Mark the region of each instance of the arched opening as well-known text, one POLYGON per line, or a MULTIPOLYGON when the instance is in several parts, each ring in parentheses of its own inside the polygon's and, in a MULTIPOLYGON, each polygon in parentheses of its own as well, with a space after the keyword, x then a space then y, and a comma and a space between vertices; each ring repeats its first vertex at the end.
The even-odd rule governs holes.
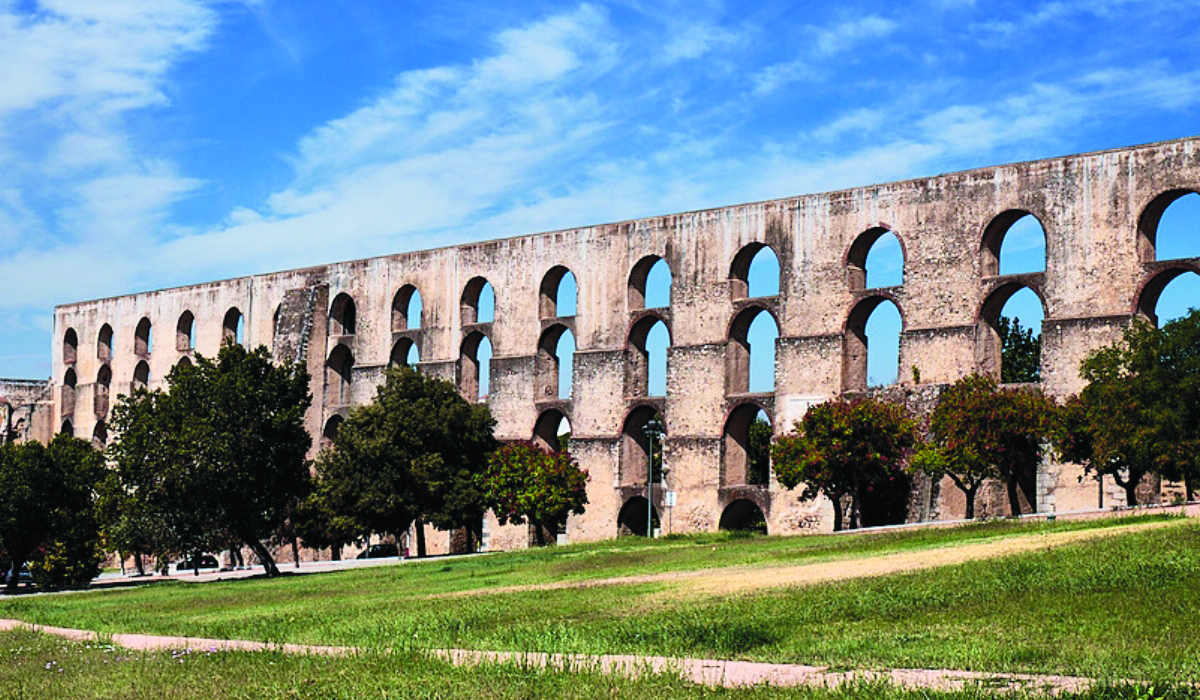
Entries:
POLYGON ((730 286, 732 298, 736 299, 778 296, 780 287, 780 264, 775 251, 768 245, 761 243, 751 243, 742 248, 734 258, 730 271, 730 286))
POLYGON ((192 361, 186 356, 180 358, 176 365, 178 367, 192 367, 193 365, 192 361))
POLYGON ((338 431, 344 420, 342 416, 335 414, 327 420, 322 431, 319 447, 322 450, 332 449, 338 431))
POLYGON ((139 356, 145 356, 152 352, 153 345, 152 330, 152 324, 148 318, 143 317, 136 326, 135 333, 134 346, 135 354, 139 356))
POLYGON ((727 394, 752 393, 772 393, 775 389, 775 364, 776 342, 779 336, 779 326, 772 313, 762 307, 752 306, 744 309, 736 315, 730 327, 726 357, 727 394))
POLYGON ((770 447, 773 431, 771 419, 763 408, 755 404, 741 404, 731 411, 725 422, 722 461, 721 486, 733 486, 748 485, 765 486, 770 482, 770 447))
POLYGON ((98 421, 93 429, 92 440, 93 447, 98 450, 102 450, 106 447, 108 436, 106 423, 103 421, 98 421))
POLYGON ((458 384, 460 392, 465 398, 471 401, 485 400, 490 392, 491 361, 493 353, 492 343, 488 337, 477 331, 469 334, 462 343, 458 368, 458 384))
POLYGON ((392 318, 391 327, 394 332, 421 328, 421 320, 423 309, 422 297, 416 287, 410 284, 405 284, 394 296, 392 306, 392 318))
POLYGON ((416 368, 420 360, 420 355, 418 346, 411 338, 402 338, 394 344, 389 357, 389 367, 395 367, 406 366, 416 368))
POLYGON ((631 271, 628 289, 628 303, 631 310, 643 309, 668 308, 671 304, 672 275, 668 263, 657 255, 648 255, 637 262, 631 271))
POLYGON ((1044 271, 1046 259, 1045 252, 1046 237, 1041 221, 1027 211, 1014 209, 1006 211, 993 219, 985 229, 981 247, 981 275, 988 276, 1018 274, 1044 271))
POLYGON ((327 362, 326 383, 326 395, 338 406, 350 405, 351 397, 352 372, 354 364, 354 356, 346 345, 338 344, 330 354, 327 362))
POLYGON ((655 315, 648 315, 638 320, 631 328, 627 343, 626 382, 626 396, 666 396, 667 353, 671 343, 669 328, 663 319, 655 315))
POLYGON ((548 451, 568 451, 572 432, 570 421, 567 416, 557 409, 548 409, 539 415, 535 424, 533 434, 533 442, 542 449, 548 451))
POLYGON ((899 352, 899 342, 903 327, 903 317, 897 305, 885 296, 873 296, 862 300, 853 308, 848 318, 844 335, 843 364, 843 386, 845 391, 862 391, 872 386, 884 386, 896 383, 898 376, 899 352))
POLYGON ((1200 298, 1200 270, 1192 266, 1180 266, 1160 272, 1143 286, 1138 298, 1137 312, 1152 323, 1159 326, 1186 315, 1192 309, 1197 307, 1197 302, 1200 298))
POLYGON ((480 323, 489 323, 494 321, 495 301, 495 295, 491 284, 484 277, 475 277, 469 281, 464 289, 460 306, 461 322, 465 325, 480 323))
POLYGON ((1040 381, 1041 354, 1040 331, 1045 312, 1044 302, 1034 289, 1023 285, 1014 283, 1001 285, 986 298, 981 308, 977 328, 976 364, 979 372, 998 377, 1003 383, 1023 383, 1040 381))
POLYGON ((134 390, 140 389, 144 390, 148 388, 150 375, 149 364, 143 360, 138 363, 134 370, 132 386, 134 390))
POLYGON ((577 289, 575 276, 569 269, 563 266, 556 266, 546 273, 540 285, 539 298, 539 313, 541 318, 569 317, 576 315, 577 299, 577 289))
POLYGON ((111 361, 112 355, 112 346, 113 330, 106 322, 101 328, 98 334, 97 345, 97 358, 103 362, 107 362, 111 361))
POLYGON ((349 294, 342 292, 335 297, 330 309, 330 319, 329 334, 335 336, 355 335, 356 331, 356 306, 349 294))
POLYGON ((901 333, 903 326, 903 321, 898 308, 893 302, 887 301, 878 305, 868 318, 865 329, 867 340, 867 387, 889 386, 897 383, 901 333))
POLYGON ((73 437, 75 433, 73 424, 71 420, 67 419, 62 422, 60 429, 60 434, 73 437))
POLYGON ((629 412, 622 427, 620 476, 619 483, 623 486, 645 486, 649 472, 652 483, 662 483, 667 471, 663 459, 663 440, 666 434, 666 424, 663 418, 653 406, 636 406, 629 412))
POLYGON ((766 518, 761 508, 755 503, 748 499, 737 499, 730 503, 724 510, 720 518, 718 528, 723 531, 746 532, 764 535, 768 534, 766 518))
POLYGON ((109 396, 112 377, 112 373, 109 365, 105 364, 99 370, 93 392, 94 396, 94 413, 98 419, 107 416, 109 405, 109 396))
POLYGON ((69 416, 73 415, 75 411, 77 390, 77 376, 74 368, 68 368, 64 375, 63 383, 61 391, 61 412, 63 416, 69 416))
MULTIPOLYGON (((194 341, 195 319, 193 314, 186 309, 180 316, 177 323, 176 347, 178 352, 186 352, 194 350, 194 341)), ((278 309, 275 315, 278 316, 278 309)))
POLYGON ((546 329, 539 340, 535 366, 536 397, 540 400, 569 399, 573 388, 573 358, 576 347, 573 333, 563 324, 555 324, 546 329))
POLYGON ((1200 194, 1193 190, 1177 189, 1160 194, 1144 209, 1139 219, 1139 252, 1142 262, 1200 257, 1200 194))
POLYGON ((898 286, 903 284, 904 266, 904 252, 898 237, 890 230, 884 227, 874 227, 860 234, 847 252, 846 263, 850 290, 898 286))
POLYGON ((64 365, 71 365, 77 363, 78 347, 78 340, 76 332, 73 328, 68 328, 65 332, 63 337, 62 356, 64 365))
POLYGON ((243 342, 243 327, 244 325, 243 316, 239 309, 233 307, 228 310, 223 320, 222 327, 222 345, 236 344, 241 345, 243 342))
POLYGON ((650 535, 648 524, 656 531, 660 528, 659 514, 657 510, 650 507, 647 499, 643 496, 633 496, 627 500, 619 512, 617 524, 617 536, 646 536, 650 535))

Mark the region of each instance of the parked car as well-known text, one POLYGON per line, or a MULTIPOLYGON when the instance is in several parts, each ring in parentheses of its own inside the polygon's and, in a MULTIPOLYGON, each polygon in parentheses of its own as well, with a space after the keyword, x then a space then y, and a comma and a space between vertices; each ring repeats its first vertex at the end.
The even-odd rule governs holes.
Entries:
POLYGON ((371 545, 357 556, 357 559, 370 559, 375 558, 398 557, 399 553, 397 545, 393 543, 385 543, 383 544, 375 544, 371 545))
POLYGON ((200 569, 219 569, 219 563, 215 556, 208 554, 202 554, 179 561, 176 565, 176 571, 192 571, 200 569))
MULTIPOLYGON (((33 580, 27 564, 23 564, 18 574, 18 583, 27 586, 33 585, 33 580)), ((11 570, 5 574, 5 584, 12 580, 13 573, 11 570)))

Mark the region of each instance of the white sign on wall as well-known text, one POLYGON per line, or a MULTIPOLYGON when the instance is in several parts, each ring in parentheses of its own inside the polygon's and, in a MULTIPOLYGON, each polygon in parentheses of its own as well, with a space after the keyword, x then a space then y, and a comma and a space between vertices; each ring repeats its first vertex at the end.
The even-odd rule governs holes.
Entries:
POLYGON ((802 395, 798 394, 782 396, 782 424, 775 426, 777 432, 785 433, 791 430, 795 422, 803 418, 811 406, 825 402, 829 397, 818 395, 802 395))

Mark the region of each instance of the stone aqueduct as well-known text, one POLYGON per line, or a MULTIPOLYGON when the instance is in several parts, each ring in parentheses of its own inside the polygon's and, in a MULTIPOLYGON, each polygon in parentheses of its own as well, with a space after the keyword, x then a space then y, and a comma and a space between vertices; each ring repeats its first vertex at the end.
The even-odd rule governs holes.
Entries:
MULTIPOLYGON (((502 439, 555 439, 562 416, 570 421, 573 452, 591 477, 587 513, 569 520, 571 540, 612 538, 623 507, 645 509, 647 446, 641 426, 657 411, 665 418, 664 459, 670 476, 653 498, 664 525, 677 532, 713 530, 728 507, 751 502, 763 509, 771 533, 831 528, 828 503, 803 503, 776 483, 749 484, 745 430, 761 409, 781 433, 814 401, 866 388, 864 323, 875 305, 891 300, 901 312, 900 385, 886 390, 909 399, 977 370, 998 371, 997 319, 1004 301, 1022 287, 1032 289, 1044 303, 1042 382, 1047 393, 1061 396, 1080 390, 1077 367, 1088 351, 1113 341, 1136 314, 1152 316, 1158 295, 1173 276, 1200 269, 1200 259, 1156 260, 1157 219, 1175 198, 1200 189, 1200 139, 1191 139, 980 169, 934 177, 319 266, 59 306, 56 310, 52 385, 54 426, 103 442, 111 397, 142 384, 158 385, 174 364, 217 352, 224 338, 272 347, 276 357, 306 360, 313 377, 308 429, 316 438, 333 430, 352 405, 369 402, 385 368, 417 347, 420 370, 457 382, 469 399, 477 398, 483 338, 493 346, 487 397, 502 439), (1045 271, 1030 274, 998 275, 999 247, 1010 224, 1027 213, 1038 218, 1046 235, 1045 271), (747 324, 759 313, 770 314, 778 328, 774 392, 749 392, 747 324), (894 232, 904 251, 903 284, 891 288, 865 288, 866 251, 883 232, 894 232), (645 331, 660 320, 669 331, 665 396, 647 396, 645 331), (778 295, 750 298, 747 283, 750 258, 768 245, 781 263, 778 295), (668 307, 645 308, 647 270, 661 258, 673 279, 668 307), (568 331, 576 341, 570 396, 559 398, 555 344, 568 331), (558 286, 568 270, 577 280, 577 306, 573 316, 559 316, 558 286), (479 318, 480 294, 486 282, 494 292, 494 318, 479 318), (414 289, 422 299, 420 319, 407 317, 414 289), (663 502, 666 488, 676 493, 673 508, 663 502), (908 378, 917 367, 920 385, 908 378)), ((1073 467, 1046 464, 1039 479, 1038 509, 1096 508, 1104 491, 1073 467)), ((954 517, 963 511, 953 488, 925 488, 918 517, 954 517)), ((491 524, 492 547, 519 545, 525 533, 491 524)))

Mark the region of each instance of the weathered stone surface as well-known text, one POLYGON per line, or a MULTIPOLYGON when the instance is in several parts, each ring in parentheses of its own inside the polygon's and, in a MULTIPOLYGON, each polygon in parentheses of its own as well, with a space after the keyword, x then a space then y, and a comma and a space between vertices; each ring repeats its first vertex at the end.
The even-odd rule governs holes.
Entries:
MULTIPOLYGON (((664 526, 677 532, 714 529, 738 487, 729 478, 726 426, 739 404, 761 407, 781 433, 813 403, 866 385, 858 325, 882 298, 896 303, 901 313, 900 379, 906 403, 937 394, 934 385, 998 367, 994 317, 1009 293, 1027 285, 1044 301, 1042 389, 1058 398, 1081 389, 1077 365, 1088 352, 1114 340, 1137 313, 1150 314, 1163 281, 1182 270, 1200 270, 1200 260, 1157 261, 1154 254, 1154 223, 1172 196, 1200 189, 1200 139, 1191 139, 1015 164, 846 190, 456 246, 64 305, 56 308, 49 418, 42 439, 70 419, 76 435, 102 435, 108 407, 102 397, 130 391, 141 361, 148 364, 150 386, 160 385, 170 367, 195 353, 216 354, 230 318, 243 318, 242 342, 271 346, 279 359, 303 359, 313 373, 314 402, 306 423, 315 436, 351 405, 368 401, 392 355, 415 343, 423 371, 458 382, 472 400, 475 348, 486 335, 495 351, 486 396, 504 440, 556 435, 559 414, 569 420, 580 462, 591 473, 588 513, 570 519, 567 535, 574 540, 612 537, 624 502, 645 491, 645 483, 622 483, 622 464, 632 449, 622 432, 632 411, 661 410, 667 426, 665 458, 676 506, 663 512, 664 526), (659 313, 670 331, 666 397, 645 397, 628 340, 634 324, 647 313, 634 283, 650 257, 664 258, 672 272, 671 308, 659 313), (746 394, 733 334, 737 314, 758 307, 773 315, 779 326, 774 394, 746 394), (1024 212, 1038 217, 1046 234, 1046 271, 999 277, 996 260, 1005 228, 1024 212), (902 286, 864 290, 864 252, 883 230, 896 233, 906 257, 902 286), (768 244, 781 262, 779 296, 748 300, 744 275, 748 254, 768 244), (569 330, 577 343, 572 397, 561 401, 554 390, 552 341, 569 330), (577 314, 558 318, 552 283, 568 269, 578 281, 577 314), (477 318, 482 279, 495 291, 495 320, 477 318), (401 301, 411 286, 422 295, 421 319, 405 319, 401 301), (144 318, 152 324, 158 341, 152 348, 138 347, 134 330, 144 318), (186 311, 196 320, 194 338, 180 340, 176 328, 186 311), (70 372, 75 378, 73 410, 61 392, 70 372), (110 352, 99 349, 103 325, 113 330, 110 352), (347 329, 344 294, 354 303, 353 329, 347 329)), ((1046 464, 1037 506, 1062 510, 1110 504, 1113 493, 1072 467, 1046 464)), ((803 503, 773 482, 755 496, 773 533, 831 529, 829 503, 803 503)), ((964 505, 952 484, 917 484, 910 518, 960 518, 964 505)), ((492 520, 487 532, 490 548, 521 545, 525 528, 501 528, 492 520)), ((980 511, 1000 515, 1006 507, 1002 493, 990 488, 980 495, 980 511)), ((431 549, 448 550, 448 535, 430 533, 431 549)))

